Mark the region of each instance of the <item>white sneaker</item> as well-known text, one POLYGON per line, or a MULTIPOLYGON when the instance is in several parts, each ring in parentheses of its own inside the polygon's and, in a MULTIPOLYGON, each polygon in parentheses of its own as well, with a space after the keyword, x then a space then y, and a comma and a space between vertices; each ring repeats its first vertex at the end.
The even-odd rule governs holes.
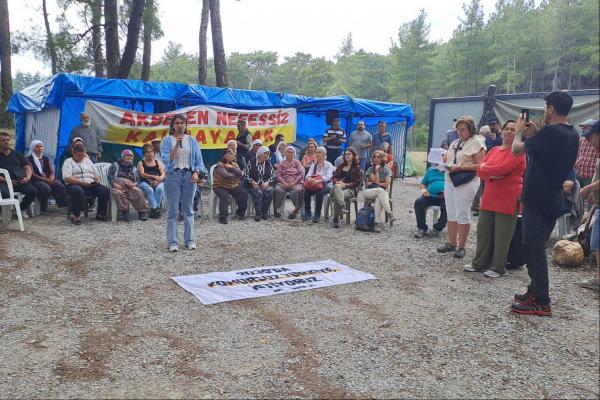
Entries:
POLYGON ((179 248, 177 244, 173 244, 169 246, 168 251, 171 252, 178 252, 179 248))
POLYGON ((463 271, 470 272, 478 272, 480 271, 471 265, 473 264, 468 264, 463 266, 463 271))
POLYGON ((506 273, 502 274, 500 274, 492 270, 488 270, 484 272, 485 277, 496 278, 506 275, 506 273))
POLYGON ((186 248, 189 250, 196 250, 197 246, 196 248, 196 243, 192 242, 188 244, 187 243, 186 248))

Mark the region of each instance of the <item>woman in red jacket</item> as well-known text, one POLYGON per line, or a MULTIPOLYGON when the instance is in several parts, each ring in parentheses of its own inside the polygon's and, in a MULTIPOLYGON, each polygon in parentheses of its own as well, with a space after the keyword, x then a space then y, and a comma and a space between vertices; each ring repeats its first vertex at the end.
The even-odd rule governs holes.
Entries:
POLYGON ((496 146, 487 153, 483 161, 478 168, 477 175, 486 182, 481 202, 479 217, 477 227, 477 241, 476 254, 470 265, 465 265, 464 270, 471 272, 485 271, 484 276, 494 278, 506 275, 506 258, 515 227, 519 210, 519 197, 521 193, 523 182, 523 176, 526 166, 525 155, 517 156, 512 155, 511 147, 516 133, 516 122, 512 120, 507 120, 502 127, 502 146, 496 146))

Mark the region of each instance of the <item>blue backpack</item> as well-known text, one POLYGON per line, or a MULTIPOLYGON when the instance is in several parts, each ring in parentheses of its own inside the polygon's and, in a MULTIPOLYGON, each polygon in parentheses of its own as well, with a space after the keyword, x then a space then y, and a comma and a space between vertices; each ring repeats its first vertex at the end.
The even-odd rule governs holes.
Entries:
POLYGON ((355 224, 356 229, 362 231, 373 231, 374 227, 374 208, 370 205, 366 205, 361 208, 358 212, 355 224))

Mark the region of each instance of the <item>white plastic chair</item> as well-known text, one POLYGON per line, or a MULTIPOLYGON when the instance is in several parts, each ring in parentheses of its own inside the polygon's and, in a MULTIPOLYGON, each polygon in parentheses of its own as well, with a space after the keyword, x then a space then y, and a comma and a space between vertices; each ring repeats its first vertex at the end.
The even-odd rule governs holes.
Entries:
MULTIPOLYGON (((97 163, 95 165, 100 175, 100 183, 105 186, 110 190, 111 187, 108 180, 108 171, 112 163, 97 163)), ((117 209, 116 202, 110 193, 110 206, 111 222, 117 222, 117 209)))
POLYGON ((23 217, 21 212, 19 199, 15 198, 15 194, 12 183, 9 173, 6 169, 0 169, 0 174, 4 176, 9 192, 9 198, 5 200, 2 196, 0 191, 0 204, 2 211, 3 226, 8 227, 8 222, 11 211, 11 207, 15 206, 21 232, 24 231, 23 217))
POLYGON ((426 208, 425 210, 426 216, 429 210, 432 210, 432 222, 431 224, 432 226, 436 224, 439 218, 439 215, 441 211, 441 208, 442 207, 433 205, 426 208))

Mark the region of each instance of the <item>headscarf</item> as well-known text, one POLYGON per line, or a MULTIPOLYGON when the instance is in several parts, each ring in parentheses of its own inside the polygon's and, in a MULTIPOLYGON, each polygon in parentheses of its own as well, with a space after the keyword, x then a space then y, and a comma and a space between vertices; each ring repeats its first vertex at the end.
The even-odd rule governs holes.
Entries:
MULTIPOLYGON (((30 146, 28 155, 32 156, 33 161, 39 172, 43 174, 43 171, 42 166, 40 160, 36 154, 34 152, 35 147, 40 144, 44 145, 43 144, 43 142, 39 140, 32 140, 30 146)), ((43 158, 43 153, 42 156, 43 158)))
POLYGON ((265 153, 269 153, 269 151, 268 147, 264 146, 262 146, 257 150, 256 155, 257 160, 261 155, 265 153))
MULTIPOLYGON (((286 144, 284 143, 286 142, 280 141, 281 142, 277 143, 276 149, 275 151, 276 163, 280 163, 281 162, 285 159, 285 155, 280 152, 279 149, 282 143, 286 144)), ((287 151, 287 146, 286 149, 287 151)), ((284 151, 285 153, 285 150, 284 151)))
POLYGON ((284 151, 284 158, 285 156, 285 152, 289 151, 287 150, 292 150, 294 154, 294 159, 296 155, 296 150, 294 146, 288 145, 284 151))

